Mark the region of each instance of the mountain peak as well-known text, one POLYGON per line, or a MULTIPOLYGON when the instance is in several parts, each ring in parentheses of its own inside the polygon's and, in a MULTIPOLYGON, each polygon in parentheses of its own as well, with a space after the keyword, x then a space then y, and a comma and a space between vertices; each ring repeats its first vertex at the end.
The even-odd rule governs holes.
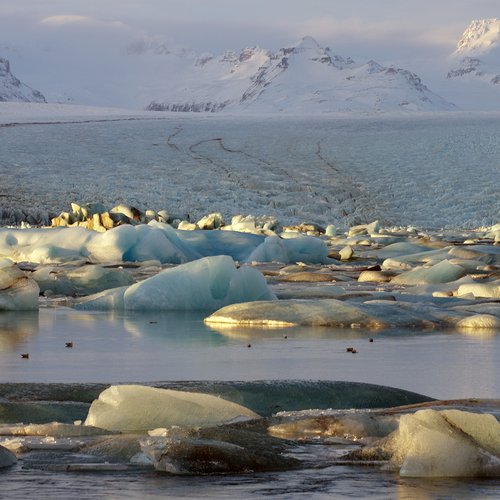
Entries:
POLYGON ((46 102, 45 97, 40 92, 25 85, 11 73, 9 60, 0 57, 0 101, 41 102, 46 102))
POLYGON ((471 22, 467 29, 466 29, 457 45, 456 54, 482 54, 490 52, 494 48, 500 46, 500 18, 490 18, 492 19, 475 20, 471 22))
POLYGON ((309 36, 304 36, 299 42, 295 44, 294 48, 298 50, 322 50, 322 49, 318 43, 313 37, 309 36))

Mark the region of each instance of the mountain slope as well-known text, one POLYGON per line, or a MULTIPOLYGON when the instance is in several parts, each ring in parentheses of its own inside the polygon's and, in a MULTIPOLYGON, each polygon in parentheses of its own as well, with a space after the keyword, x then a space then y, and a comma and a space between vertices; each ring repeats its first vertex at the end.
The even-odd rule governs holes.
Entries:
POLYGON ((186 65, 176 71, 176 79, 166 82, 162 91, 163 97, 155 99, 149 104, 148 109, 175 111, 220 111, 283 112, 301 113, 308 112, 394 111, 398 110, 425 111, 450 110, 456 107, 430 91, 415 74, 400 68, 382 66, 373 61, 363 64, 357 64, 350 58, 343 58, 320 46, 310 37, 305 37, 297 44, 274 53, 258 48, 245 49, 239 54, 227 53, 218 58, 207 56, 197 59, 193 65, 186 65))
POLYGON ((496 87, 500 90, 500 18, 489 19, 472 21, 468 28, 465 31, 457 45, 457 49, 453 55, 454 67, 448 72, 447 79, 460 78, 466 81, 475 81, 489 84, 496 87))
POLYGON ((0 57, 0 102, 14 101, 27 102, 38 102, 36 103, 46 102, 45 97, 38 91, 24 84, 10 72, 10 64, 8 60, 0 57))

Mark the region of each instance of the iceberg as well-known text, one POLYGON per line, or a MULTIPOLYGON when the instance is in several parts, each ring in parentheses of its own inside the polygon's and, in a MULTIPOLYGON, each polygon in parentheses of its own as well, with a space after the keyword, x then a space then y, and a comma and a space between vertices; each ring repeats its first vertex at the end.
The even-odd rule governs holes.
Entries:
POLYGON ((8 467, 14 464, 17 460, 15 455, 10 451, 4 447, 0 445, 0 468, 3 468, 8 467))
POLYGON ((98 399, 93 401, 84 424, 105 429, 124 432, 152 430, 161 427, 176 426, 189 426, 206 427, 220 424, 241 416, 251 419, 260 417, 255 413, 247 408, 215 396, 200 393, 161 389, 136 385, 112 386, 101 393, 98 399))
POLYGON ((165 437, 151 437, 141 439, 142 453, 153 463, 155 470, 176 474, 219 474, 287 470, 299 467, 300 462, 289 454, 293 445, 287 441, 267 435, 265 426, 257 427, 238 423, 221 426, 193 430, 177 429, 167 431, 165 437))
POLYGON ((76 301, 74 307, 78 309, 97 310, 115 309, 136 310, 214 310, 232 303, 260 300, 275 300, 275 296, 268 287, 265 279, 259 271, 245 265, 238 269, 230 256, 221 256, 207 257, 163 271, 152 277, 130 286, 108 290, 76 301))
POLYGON ((466 271, 462 266, 451 264, 448 260, 444 260, 428 268, 419 267, 403 273, 395 277, 391 281, 390 283, 404 285, 422 285, 444 283, 455 281, 466 275, 466 271))
POLYGON ((309 300, 293 299, 285 299, 273 302, 259 301, 233 304, 222 308, 204 319, 213 328, 222 330, 233 325, 276 327, 305 326, 324 326, 340 328, 365 328, 377 330, 392 327, 408 327, 433 328, 453 326, 464 317, 464 312, 441 308, 429 304, 382 300, 368 300, 362 303, 342 301, 335 299, 313 299, 309 300))
POLYGON ((295 238, 285 239, 275 236, 269 236, 246 258, 246 262, 266 262, 275 261, 285 263, 294 263, 298 262, 317 263, 323 264, 336 262, 328 257, 329 251, 325 242, 319 238, 303 236, 299 236, 295 238))
POLYGON ((0 259, 0 311, 33 310, 37 310, 38 306, 39 288, 36 282, 32 279, 26 276, 13 262, 8 259, 0 259))
POLYGON ((108 268, 98 265, 87 265, 75 269, 67 270, 63 268, 52 266, 42 267, 33 272, 31 276, 39 285, 41 293, 50 291, 54 294, 70 296, 75 295, 85 295, 94 294, 104 290, 133 284, 134 280, 130 273, 123 269, 108 268))
POLYGON ((427 409, 411 414, 401 416, 399 427, 388 439, 388 448, 392 454, 391 461, 400 468, 400 475, 408 477, 455 477, 500 476, 500 424, 493 415, 472 413, 459 410, 438 410, 427 409))
POLYGON ((286 299, 275 302, 267 302, 261 301, 249 303, 239 303, 224 307, 205 319, 208 324, 225 324, 258 325, 272 327, 286 327, 300 325, 344 327, 354 324, 373 329, 388 327, 386 322, 362 311, 359 306, 333 299, 303 300, 286 299))
POLYGON ((457 292, 457 296, 460 297, 466 296, 470 294, 475 298, 500 298, 500 285, 497 280, 497 282, 487 283, 477 283, 463 284, 458 288, 457 292))

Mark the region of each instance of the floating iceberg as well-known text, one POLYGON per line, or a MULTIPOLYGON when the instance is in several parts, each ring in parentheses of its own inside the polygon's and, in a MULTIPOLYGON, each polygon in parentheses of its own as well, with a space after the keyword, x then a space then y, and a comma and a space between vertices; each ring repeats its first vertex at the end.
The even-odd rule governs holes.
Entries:
POLYGON ((8 467, 14 464, 17 460, 15 455, 10 451, 4 447, 0 445, 0 468, 8 467))
POLYGON ((308 326, 350 327, 355 328, 362 327, 372 329, 382 329, 392 327, 409 327, 432 328, 451 326, 464 317, 465 313, 436 307, 431 304, 415 303, 399 301, 377 300, 368 300, 363 303, 342 301, 334 299, 300 300, 289 299, 272 302, 260 301, 234 304, 222 308, 205 319, 206 323, 210 324, 212 328, 223 328, 227 325, 240 325, 273 327, 308 326))
POLYGON ((336 262, 328 258, 328 248, 325 242, 319 238, 302 236, 289 239, 284 239, 277 236, 268 236, 246 259, 247 262, 266 262, 275 261, 285 263, 307 262, 310 263, 323 263, 336 262))
POLYGON ((39 288, 36 282, 32 279, 28 277, 15 265, 8 259, 0 259, 0 311, 31 310, 37 310, 38 306, 39 288))
POLYGON ((388 439, 388 448, 392 454, 392 462, 400 468, 400 475, 410 477, 451 477, 500 476, 500 424, 493 415, 471 413, 458 410, 448 410, 438 411, 429 409, 417 411, 415 414, 401 415, 399 429, 388 439))
POLYGON ((446 283, 455 281, 466 275, 466 272, 464 268, 458 265, 451 264, 448 260, 444 260, 428 268, 423 268, 419 267, 403 273, 395 277, 391 281, 391 283, 405 285, 420 285, 446 283))
POLYGON ((470 294, 476 298, 500 298, 500 285, 498 281, 497 282, 487 283, 478 283, 464 284, 459 286, 457 293, 459 297, 465 296, 470 294))
POLYGON ((133 284, 134 280, 130 273, 124 269, 106 268, 99 265, 87 265, 75 269, 67 270, 60 267, 50 266, 42 267, 33 272, 31 276, 38 284, 42 293, 49 291, 55 294, 68 296, 77 295, 85 295, 94 294, 104 290, 133 284))
POLYGON ((145 438, 141 440, 141 446, 143 453, 153 464, 156 470, 177 474, 210 474, 243 473, 262 471, 290 470, 299 467, 301 462, 287 454, 293 446, 290 442, 268 435, 265 426, 259 426, 256 430, 253 425, 248 427, 244 424, 237 424, 191 430, 174 430, 163 437, 157 437, 145 438))
POLYGON ((205 427, 221 424, 241 416, 251 419, 260 417, 255 413, 244 407, 215 396, 205 394, 154 388, 136 385, 124 385, 120 386, 112 386, 101 393, 98 399, 93 402, 84 425, 90 425, 104 429, 120 431, 145 431, 174 425, 181 426, 196 426, 205 427))
POLYGON ((285 263, 299 262, 324 263, 328 262, 328 249, 325 243, 317 238, 301 236, 292 240, 282 239, 276 236, 267 237, 260 235, 227 231, 190 231, 176 230, 167 224, 153 221, 147 224, 137 225, 122 225, 101 233, 81 227, 63 227, 39 229, 20 229, 0 228, 0 257, 7 257, 17 261, 27 261, 45 264, 60 263, 85 259, 93 263, 128 262, 155 260, 165 263, 179 264, 198 259, 205 256, 228 255, 238 261, 265 261, 278 260, 285 263))
POLYGON ((245 265, 238 269, 230 256, 215 256, 200 259, 196 261, 165 270, 152 277, 128 287, 123 287, 105 291, 79 300, 75 304, 75 308, 91 310, 123 309, 128 310, 214 310, 231 303, 259 300, 272 300, 276 298, 268 287, 264 277, 259 271, 245 265))

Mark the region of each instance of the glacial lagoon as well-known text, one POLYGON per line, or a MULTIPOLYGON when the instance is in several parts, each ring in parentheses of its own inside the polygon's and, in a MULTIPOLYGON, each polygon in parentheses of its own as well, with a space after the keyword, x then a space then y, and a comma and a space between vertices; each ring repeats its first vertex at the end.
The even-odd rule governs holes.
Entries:
MULTIPOLYGON (((275 214, 288 224, 313 220, 338 225, 338 234, 354 224, 380 219, 383 227, 416 225, 433 229, 429 237, 458 242, 459 227, 491 226, 499 221, 497 116, 475 116, 464 122, 442 116, 389 119, 270 119, 263 124, 261 118, 168 117, 164 120, 87 123, 28 124, 2 128, 3 212, 4 223, 46 217, 50 211, 66 209, 75 196, 110 203, 127 202, 149 208, 168 208, 201 215, 215 208, 225 213, 275 214), (473 170, 474 182, 464 181, 473 170)), ((500 337, 495 329, 401 327, 368 329, 356 323, 347 328, 296 326, 284 328, 207 324, 202 320, 212 311, 155 312, 73 310, 64 299, 48 295, 40 298, 40 312, 0 312, 0 406, 4 422, 36 420, 33 415, 58 416, 49 420, 83 420, 91 401, 109 384, 138 383, 167 388, 210 391, 219 394, 259 394, 258 400, 267 402, 274 419, 305 418, 287 415, 289 401, 328 392, 332 384, 343 382, 342 395, 347 401, 339 411, 328 398, 313 408, 326 412, 353 412, 357 416, 360 394, 365 388, 395 400, 390 406, 405 405, 407 397, 459 401, 456 407, 498 416, 500 337), (390 392, 386 386, 417 394, 390 392)), ((340 458, 354 445, 308 436, 288 452, 303 465, 297 470, 186 476, 153 471, 152 467, 99 457, 97 465, 78 449, 79 439, 25 438, 27 451, 14 467, 1 469, 1 497, 16 498, 67 498, 69 494, 84 498, 233 497, 396 498, 497 498, 499 479, 408 478, 378 465, 345 463, 340 458)), ((289 282, 274 287, 283 297, 295 288, 289 282)), ((488 311, 495 311, 496 299, 481 299, 488 311)), ((494 280, 495 266, 476 275, 494 280)), ((363 300, 352 287, 348 300, 363 300)), ((468 296, 464 302, 470 305, 478 301, 468 296)))

